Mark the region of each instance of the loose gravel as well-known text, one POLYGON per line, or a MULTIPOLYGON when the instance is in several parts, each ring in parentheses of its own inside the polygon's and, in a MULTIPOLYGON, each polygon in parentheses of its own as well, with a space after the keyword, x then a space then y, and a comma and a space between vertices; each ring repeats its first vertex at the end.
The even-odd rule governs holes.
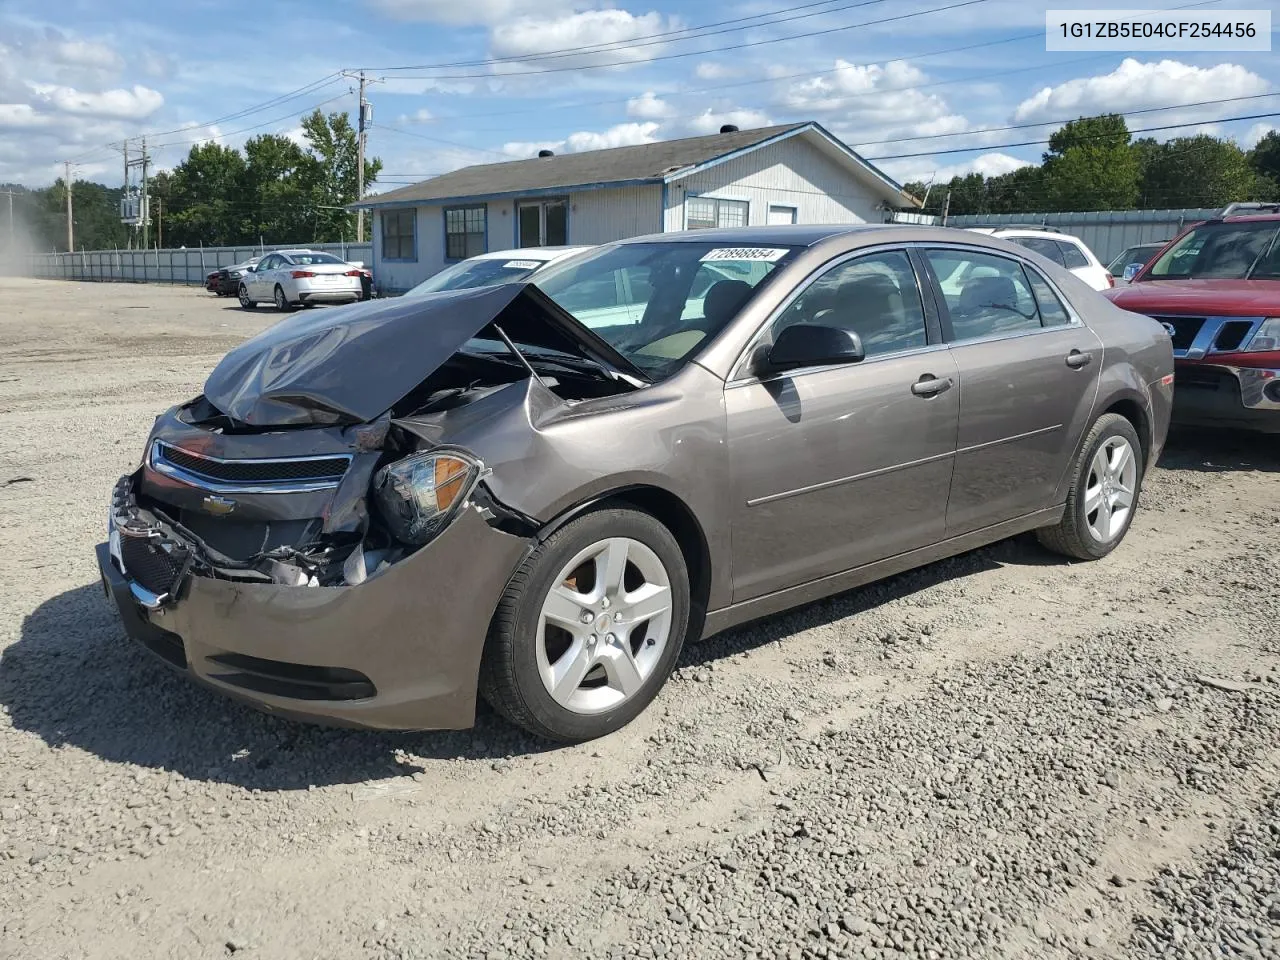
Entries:
POLYGON ((0 674, 0 958, 319 957, 370 958, 683 957, 1016 958, 1280 958, 1280 608, 1274 571, 1280 552, 1280 445, 1274 439, 1180 434, 1147 482, 1138 519, 1125 544, 1104 562, 1068 565, 1021 537, 737 630, 687 650, 667 689, 641 719, 607 740, 560 750, 532 741, 486 712, 471 732, 399 736, 327 730, 269 718, 186 683, 127 642, 103 599, 93 560, 111 482, 134 465, 152 415, 193 394, 222 351, 275 319, 189 289, 0 281, 0 674))

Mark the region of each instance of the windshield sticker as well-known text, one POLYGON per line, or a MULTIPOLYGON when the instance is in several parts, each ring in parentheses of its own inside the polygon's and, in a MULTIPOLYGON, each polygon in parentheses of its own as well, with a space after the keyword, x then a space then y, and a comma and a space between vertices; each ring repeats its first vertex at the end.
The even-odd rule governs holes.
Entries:
POLYGON ((787 249, 780 248, 727 247, 710 250, 700 258, 700 262, 719 261, 742 261, 775 262, 781 258, 787 253, 787 249))
POLYGON ((541 265, 541 261, 529 260, 514 260, 504 263, 504 269, 536 269, 541 265))

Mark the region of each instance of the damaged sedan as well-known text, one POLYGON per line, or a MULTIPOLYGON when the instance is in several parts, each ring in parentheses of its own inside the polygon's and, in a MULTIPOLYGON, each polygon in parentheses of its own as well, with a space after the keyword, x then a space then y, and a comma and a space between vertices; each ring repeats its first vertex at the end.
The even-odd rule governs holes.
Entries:
POLYGON ((473 724, 477 695, 538 737, 577 742, 610 733, 641 713, 668 678, 685 642, 1027 530, 1069 557, 1099 559, 1118 546, 1134 518, 1144 473, 1163 446, 1172 394, 1171 340, 1158 324, 1114 307, 1051 262, 1000 239, 919 227, 780 226, 667 234, 605 245, 521 282, 366 303, 288 318, 231 351, 211 373, 201 395, 158 416, 137 467, 112 492, 107 542, 97 548, 104 586, 134 640, 199 681, 277 715, 374 729, 459 729, 473 724))

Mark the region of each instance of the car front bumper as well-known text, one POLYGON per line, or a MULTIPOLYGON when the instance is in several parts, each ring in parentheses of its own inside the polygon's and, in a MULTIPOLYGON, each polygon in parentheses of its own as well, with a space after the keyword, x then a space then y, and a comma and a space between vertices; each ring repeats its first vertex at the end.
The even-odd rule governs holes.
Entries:
POLYGON ((126 575, 115 537, 96 548, 105 592, 119 610, 126 633, 171 666, 210 687, 276 715, 331 725, 378 729, 461 729, 473 725, 480 659, 489 622, 508 580, 529 549, 528 540, 495 530, 474 506, 463 511, 432 543, 356 586, 313 587, 227 580, 186 572, 167 598, 157 597, 126 575))
POLYGON ((1280 434, 1280 370, 1214 364, 1178 362, 1176 366, 1173 417, 1174 423, 1197 426, 1228 426, 1280 434))

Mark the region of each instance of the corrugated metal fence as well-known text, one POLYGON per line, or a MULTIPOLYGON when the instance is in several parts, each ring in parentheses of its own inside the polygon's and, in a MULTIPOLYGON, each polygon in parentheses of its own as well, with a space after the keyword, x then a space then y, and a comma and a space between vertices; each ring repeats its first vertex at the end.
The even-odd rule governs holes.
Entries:
MULTIPOLYGON (((147 250, 78 251, 73 253, 34 254, 29 257, 27 275, 39 278, 115 282, 147 282, 204 285, 207 273, 224 266, 242 262, 263 252, 260 246, 166 248, 147 250)), ((372 244, 321 243, 312 244, 279 245, 265 250, 302 248, 330 252, 345 260, 361 261, 371 266, 372 244)))
POLYGON ((949 217, 947 225, 953 227, 1010 225, 1047 226, 1079 238, 1094 252, 1105 266, 1130 245, 1169 240, 1188 224, 1218 216, 1222 208, 1187 208, 1189 209, 1052 213, 1032 213, 989 215, 966 215, 949 217))

